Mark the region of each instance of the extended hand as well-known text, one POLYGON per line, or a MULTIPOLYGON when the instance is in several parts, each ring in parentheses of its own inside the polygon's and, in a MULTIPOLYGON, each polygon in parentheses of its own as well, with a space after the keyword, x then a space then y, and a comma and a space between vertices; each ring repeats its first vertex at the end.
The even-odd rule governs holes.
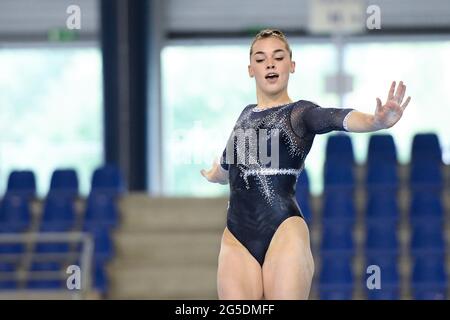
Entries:
POLYGON ((223 184, 227 184, 228 182, 228 173, 227 171, 223 172, 225 170, 221 170, 220 165, 217 160, 215 158, 212 168, 209 170, 202 169, 200 172, 202 176, 206 178, 209 182, 223 184))
POLYGON ((381 100, 377 97, 377 105, 374 117, 374 124, 377 129, 382 129, 389 128, 399 121, 402 116, 403 112, 406 108, 412 97, 408 97, 402 106, 402 102, 406 91, 406 87, 401 80, 398 87, 395 91, 396 83, 394 80, 389 91, 387 101, 383 106, 381 100))

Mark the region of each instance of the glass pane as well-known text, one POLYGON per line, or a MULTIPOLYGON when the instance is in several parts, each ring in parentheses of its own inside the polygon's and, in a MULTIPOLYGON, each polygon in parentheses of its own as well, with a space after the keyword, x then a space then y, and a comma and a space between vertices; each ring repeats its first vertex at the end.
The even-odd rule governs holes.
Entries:
POLYGON ((101 51, 97 48, 16 48, 14 49, 0 49, 0 133, 0 190, 4 193, 9 173, 15 169, 32 169, 36 174, 38 194, 42 197, 48 192, 51 174, 55 168, 68 167, 76 169, 79 176, 81 193, 88 194, 92 172, 102 161, 103 148, 102 143, 102 86, 101 51))
MULTIPOLYGON (((406 42, 364 43, 349 44, 345 50, 345 70, 353 76, 354 89, 352 93, 347 95, 345 105, 373 115, 376 105, 376 96, 385 102, 391 82, 403 80, 407 86, 406 96, 410 95, 412 99, 400 121, 393 127, 387 130, 378 131, 377 133, 392 134, 397 145, 399 161, 403 163, 409 162, 413 136, 417 133, 426 132, 434 132, 438 134, 444 151, 444 161, 450 164, 450 127, 447 122, 450 117, 450 110, 446 105, 450 99, 450 92, 447 85, 450 81, 450 75, 442 70, 450 70, 450 41, 410 41, 406 42)), ((356 157, 359 162, 365 161, 366 157, 369 134, 352 134, 356 149, 356 157)))

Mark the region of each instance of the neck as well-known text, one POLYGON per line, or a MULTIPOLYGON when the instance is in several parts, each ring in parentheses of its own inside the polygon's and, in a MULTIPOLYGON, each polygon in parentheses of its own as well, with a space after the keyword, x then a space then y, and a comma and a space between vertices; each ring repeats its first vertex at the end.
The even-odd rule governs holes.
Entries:
POLYGON ((263 109, 277 106, 285 104, 291 103, 292 101, 289 96, 288 97, 287 91, 283 91, 278 94, 272 95, 268 95, 258 91, 257 94, 257 104, 258 108, 262 108, 263 109))

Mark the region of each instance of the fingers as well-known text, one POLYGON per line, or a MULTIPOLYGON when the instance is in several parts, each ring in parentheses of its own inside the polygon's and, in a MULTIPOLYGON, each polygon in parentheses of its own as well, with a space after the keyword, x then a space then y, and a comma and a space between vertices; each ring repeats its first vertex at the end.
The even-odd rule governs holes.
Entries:
POLYGON ((395 98, 395 100, 399 103, 397 104, 401 104, 402 101, 406 91, 406 87, 403 83, 403 81, 400 81, 399 85, 396 91, 395 98))
POLYGON ((382 104, 381 100, 377 97, 376 99, 377 101, 376 109, 376 113, 381 112, 382 104))
POLYGON ((401 107, 404 111, 405 110, 411 99, 411 98, 409 95, 405 102, 401 107))
POLYGON ((389 91, 387 101, 388 99, 388 101, 393 99, 394 98, 394 94, 396 83, 394 80, 392 83, 389 91))

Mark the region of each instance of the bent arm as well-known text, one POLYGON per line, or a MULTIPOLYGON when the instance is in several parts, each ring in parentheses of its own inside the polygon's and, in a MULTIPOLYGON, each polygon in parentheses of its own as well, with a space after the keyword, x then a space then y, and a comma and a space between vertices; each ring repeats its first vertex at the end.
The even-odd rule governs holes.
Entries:
POLYGON ((228 183, 229 182, 229 178, 228 165, 224 164, 218 162, 216 158, 213 164, 212 168, 211 169, 207 171, 203 169, 200 171, 202 175, 203 176, 210 182, 214 183, 218 183, 224 185, 228 183))

